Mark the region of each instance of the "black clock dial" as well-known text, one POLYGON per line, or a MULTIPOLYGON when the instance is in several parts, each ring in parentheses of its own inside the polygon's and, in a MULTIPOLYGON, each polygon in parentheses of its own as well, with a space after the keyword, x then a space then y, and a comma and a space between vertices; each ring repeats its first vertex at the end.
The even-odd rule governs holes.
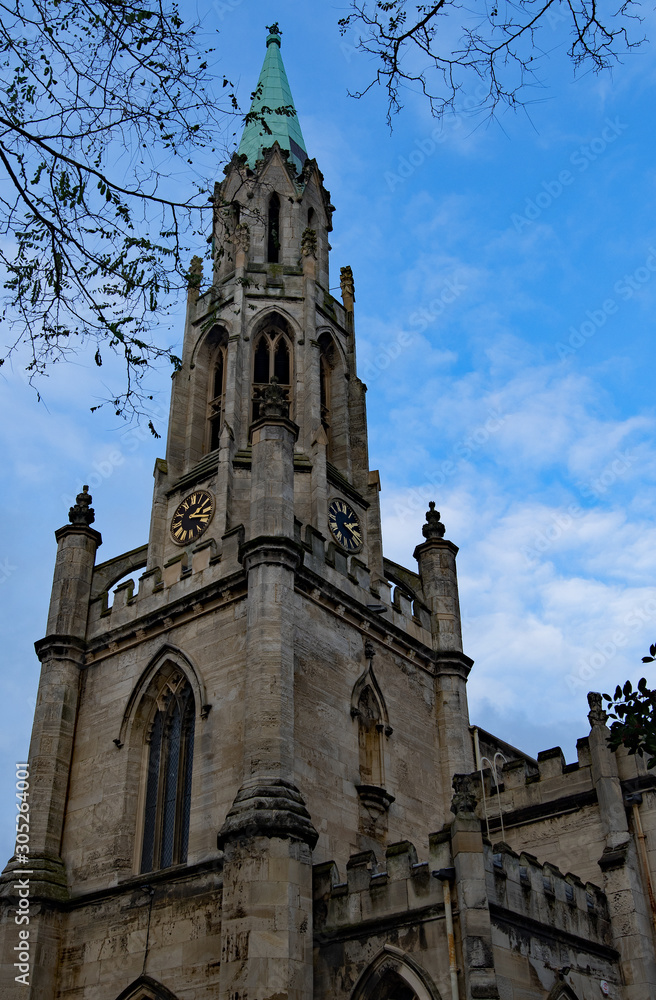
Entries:
POLYGON ((173 516, 170 529, 173 540, 178 544, 185 545, 198 539, 207 528, 212 519, 214 511, 214 498, 207 490, 199 490, 190 494, 180 503, 173 516))
POLYGON ((328 509, 328 520, 330 531, 337 542, 345 549, 351 553, 361 549, 363 542, 362 528, 358 516, 349 504, 339 498, 335 498, 330 503, 328 509))

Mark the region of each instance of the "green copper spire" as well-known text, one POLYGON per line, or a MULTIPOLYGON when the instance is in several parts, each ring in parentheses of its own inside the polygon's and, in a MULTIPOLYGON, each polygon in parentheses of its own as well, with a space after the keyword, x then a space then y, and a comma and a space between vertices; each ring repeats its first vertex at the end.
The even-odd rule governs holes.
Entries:
POLYGON ((261 112, 263 108, 270 109, 263 112, 263 116, 271 132, 266 132, 261 120, 249 121, 244 130, 238 152, 246 155, 249 166, 254 167, 264 148, 270 147, 277 140, 281 148, 288 150, 295 167, 300 171, 307 156, 306 148, 280 51, 281 39, 277 23, 268 28, 267 50, 250 113, 261 112), (293 108, 293 115, 275 114, 275 110, 282 107, 293 108))

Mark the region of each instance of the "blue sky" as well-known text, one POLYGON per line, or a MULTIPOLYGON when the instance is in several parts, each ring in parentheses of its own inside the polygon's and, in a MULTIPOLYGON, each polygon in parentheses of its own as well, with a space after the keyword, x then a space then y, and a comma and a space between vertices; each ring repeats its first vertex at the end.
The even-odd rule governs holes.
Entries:
MULTIPOLYGON (((586 694, 641 675, 640 657, 656 639, 653 358, 656 287, 656 174, 653 137, 654 49, 647 45, 608 75, 572 77, 560 23, 546 29, 542 87, 530 91, 528 111, 503 115, 496 124, 471 116, 465 96, 457 114, 437 129, 422 98, 410 93, 390 135, 380 92, 356 102, 346 95, 366 82, 367 62, 336 29, 343 9, 329 4, 219 0, 196 7, 208 35, 215 33, 216 71, 232 78, 246 107, 264 56, 265 25, 277 19, 283 32, 283 55, 310 156, 316 156, 335 205, 331 284, 338 285, 339 267, 350 263, 355 274, 358 363, 367 391, 371 467, 381 470, 385 550, 390 557, 411 567, 428 500, 435 499, 450 537, 457 545, 465 651, 476 660, 469 682, 471 719, 531 753, 559 744, 575 760, 575 740, 588 732, 586 694)), ((43 386, 40 404, 16 366, 3 369, 0 396, 5 530, 0 546, 0 625, 4 651, 0 690, 4 709, 0 751, 0 851, 12 854, 14 764, 26 757, 39 669, 32 643, 43 635, 55 552, 54 535, 82 483, 91 483, 103 560, 143 543, 147 536, 154 460, 164 449, 144 428, 124 426, 107 411, 88 412, 116 373, 83 359, 58 369, 43 386)), ((170 379, 164 370, 151 378, 156 420, 164 431, 170 379)), ((195 163, 196 174, 220 179, 223 160, 195 163)), ((172 329, 162 324, 161 343, 180 342, 180 313, 172 329)))

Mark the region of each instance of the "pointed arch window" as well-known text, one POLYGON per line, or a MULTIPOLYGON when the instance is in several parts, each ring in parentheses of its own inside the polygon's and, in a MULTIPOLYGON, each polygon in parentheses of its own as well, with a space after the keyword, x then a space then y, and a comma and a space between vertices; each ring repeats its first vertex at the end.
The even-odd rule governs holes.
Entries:
POLYGON ((225 409, 225 394, 227 355, 225 345, 220 345, 215 352, 210 368, 207 420, 208 424, 208 450, 212 451, 219 447, 221 430, 223 426, 225 409))
POLYGON ((280 259, 280 200, 278 195, 274 192, 269 200, 268 213, 267 240, 267 258, 268 262, 278 263, 280 259))
POLYGON ((255 343, 253 366, 252 411, 252 421, 258 419, 263 392, 274 376, 285 392, 287 401, 291 401, 292 367, 292 359, 291 344, 287 334, 277 327, 273 327, 262 332, 255 343))
POLYGON ((141 868, 143 873, 186 862, 188 845, 194 739, 195 704, 191 686, 184 675, 175 675, 168 679, 156 702, 156 708, 147 731, 148 758, 141 868))

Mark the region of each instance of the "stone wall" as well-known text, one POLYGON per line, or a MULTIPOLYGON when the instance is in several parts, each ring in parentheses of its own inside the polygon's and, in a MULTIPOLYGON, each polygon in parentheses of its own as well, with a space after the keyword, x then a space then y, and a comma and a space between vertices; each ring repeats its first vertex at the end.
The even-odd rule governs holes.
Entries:
MULTIPOLYGON (((432 870, 450 865, 449 832, 431 837, 430 862, 418 862, 414 846, 407 842, 389 845, 382 865, 368 851, 354 856, 346 863, 346 882, 340 882, 337 867, 331 863, 315 866, 314 889, 314 917, 317 960, 315 966, 315 997, 348 1000, 356 986, 386 953, 388 958, 422 973, 425 982, 434 984, 442 998, 451 996, 443 891, 432 870)), ((484 850, 486 882, 491 920, 494 963, 500 1000, 544 1000, 559 983, 569 986, 579 1000, 596 1000, 600 995, 600 982, 608 982, 613 998, 623 996, 605 896, 599 888, 570 874, 564 875, 551 864, 540 865, 533 856, 515 854, 504 844, 486 845, 484 850)), ((456 953, 461 994, 464 987, 462 976, 462 912, 454 905, 456 953)), ((467 887, 463 885, 457 895, 462 899, 467 898, 467 887)))

